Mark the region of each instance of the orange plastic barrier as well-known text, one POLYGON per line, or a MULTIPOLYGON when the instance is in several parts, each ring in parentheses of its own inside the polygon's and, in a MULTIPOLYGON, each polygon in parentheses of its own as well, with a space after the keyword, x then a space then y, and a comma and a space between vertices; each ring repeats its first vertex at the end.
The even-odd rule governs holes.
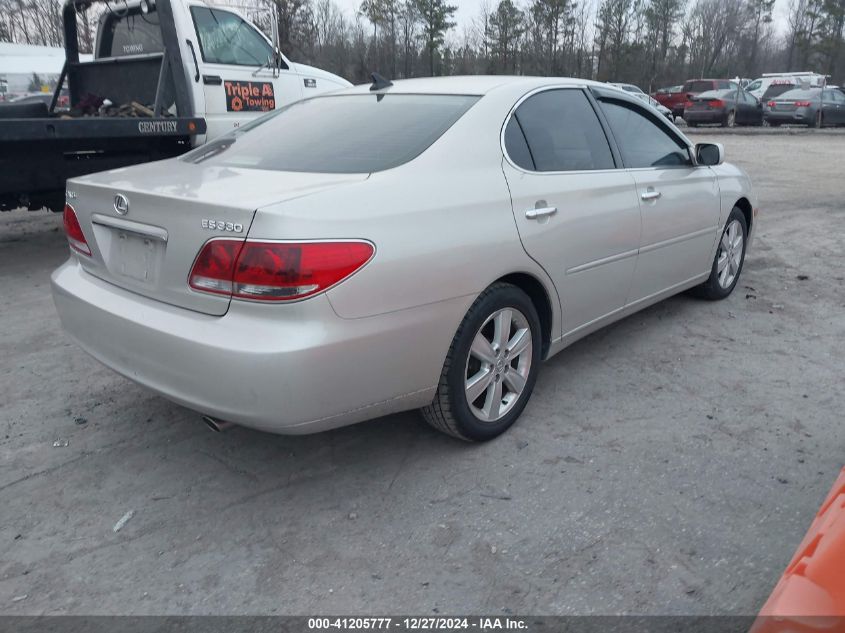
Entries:
POLYGON ((833 633, 845 633, 845 469, 844 467, 786 570, 759 614, 749 633, 815 633, 822 631, 833 633))

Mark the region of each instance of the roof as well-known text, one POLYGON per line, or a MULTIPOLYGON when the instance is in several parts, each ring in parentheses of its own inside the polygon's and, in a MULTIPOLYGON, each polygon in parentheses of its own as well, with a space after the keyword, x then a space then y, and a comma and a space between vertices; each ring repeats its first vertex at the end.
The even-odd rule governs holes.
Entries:
POLYGON ((28 55, 29 56, 0 56, 0 75, 8 75, 19 74, 32 75, 34 72, 40 76, 47 75, 60 75, 65 60, 64 57, 46 56, 41 57, 28 55))
POLYGON ((58 57, 64 60, 65 54, 64 49, 60 47, 53 47, 24 44, 5 42, 0 42, 0 58, 11 56, 21 57, 25 56, 54 57, 58 57))
MULTIPOLYGON (((507 76, 480 76, 456 76, 395 80, 391 86, 383 90, 387 93, 424 94, 448 94, 481 95, 486 94, 499 87, 507 85, 522 85, 528 89, 552 84, 563 85, 603 85, 589 80, 574 78, 507 76)), ((368 93, 370 83, 356 85, 346 91, 354 93, 368 93)))
MULTIPOLYGON (((0 75, 31 75, 35 73, 39 75, 60 75, 65 59, 65 52, 64 48, 1 42, 0 47, 0 75)), ((80 55, 80 61, 90 61, 94 57, 89 54, 80 55)))

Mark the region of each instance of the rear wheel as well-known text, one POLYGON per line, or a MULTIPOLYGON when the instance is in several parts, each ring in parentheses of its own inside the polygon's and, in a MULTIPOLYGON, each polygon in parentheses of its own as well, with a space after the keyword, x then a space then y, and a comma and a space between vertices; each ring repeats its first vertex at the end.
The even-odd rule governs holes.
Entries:
POLYGON ((731 128, 735 127, 736 123, 736 115, 735 111, 730 111, 727 115, 723 123, 723 127, 727 127, 731 128))
POLYGON ((492 439, 507 430, 521 414, 533 390, 541 354, 541 331, 539 318, 531 299, 516 286, 497 282, 484 291, 473 304, 459 327, 448 352, 434 400, 421 411, 427 422, 440 431, 464 440, 479 441, 492 439))
POLYGON ((813 126, 818 129, 822 128, 824 124, 823 115, 821 111, 819 111, 816 115, 814 121, 813 126))
POLYGON ((744 262, 748 228, 744 215, 738 207, 734 207, 729 216, 722 234, 713 263, 709 278, 703 283, 693 289, 693 293, 700 297, 710 300, 719 300, 728 297, 734 289, 738 281, 744 262))

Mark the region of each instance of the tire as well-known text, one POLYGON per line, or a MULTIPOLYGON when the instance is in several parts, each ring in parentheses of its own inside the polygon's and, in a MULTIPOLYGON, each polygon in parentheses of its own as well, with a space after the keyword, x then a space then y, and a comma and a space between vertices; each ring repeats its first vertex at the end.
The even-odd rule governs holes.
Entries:
POLYGON ((696 122, 689 122, 687 123, 688 127, 694 128, 698 126, 698 123, 696 122))
POLYGON ((736 115, 735 111, 730 111, 726 116, 726 117, 722 124, 722 127, 732 128, 736 126, 736 115))
POLYGON ((472 305, 458 328, 446 357, 437 389, 432 403, 420 410, 426 421, 437 430, 466 441, 485 441, 496 437, 508 429, 519 417, 526 405, 535 384, 542 352, 542 335, 539 317, 531 299, 518 287, 505 283, 495 283, 482 292, 472 305), (475 399, 471 402, 466 388, 472 377, 476 379, 475 399), (512 348, 522 350, 517 354, 510 354, 504 342, 511 344, 512 348), (508 313, 507 334, 503 336, 501 327, 506 323, 508 313), (478 353, 488 355, 491 362, 485 362, 478 353), (531 336, 525 343, 526 334, 531 336))
POLYGON ((769 121, 768 124, 769 127, 780 127, 781 123, 779 122, 777 122, 769 121))
POLYGON ((729 296, 733 291, 739 279, 744 263, 747 241, 748 229, 745 217, 741 210, 734 206, 725 224, 714 259, 710 275, 706 281, 692 289, 693 294, 708 300, 720 300, 729 296), (725 254, 725 265, 720 268, 720 260, 725 254), (731 240, 731 235, 740 237, 742 241, 731 240))
POLYGON ((824 125, 823 115, 821 111, 820 111, 816 114, 812 127, 815 127, 817 129, 821 129, 824 125))

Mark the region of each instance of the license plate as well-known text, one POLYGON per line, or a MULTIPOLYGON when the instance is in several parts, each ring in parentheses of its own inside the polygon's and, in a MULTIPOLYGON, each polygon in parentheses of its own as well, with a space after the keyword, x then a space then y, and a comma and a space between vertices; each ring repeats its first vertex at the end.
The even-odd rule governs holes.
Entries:
POLYGON ((117 231, 117 272, 122 276, 148 284, 153 284, 156 280, 160 250, 164 244, 160 241, 143 235, 126 231, 117 231))

